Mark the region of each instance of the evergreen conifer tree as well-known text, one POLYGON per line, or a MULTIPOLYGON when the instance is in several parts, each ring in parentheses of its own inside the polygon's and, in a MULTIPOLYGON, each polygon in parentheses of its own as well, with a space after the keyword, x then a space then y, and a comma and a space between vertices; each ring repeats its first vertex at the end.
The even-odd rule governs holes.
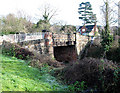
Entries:
POLYGON ((90 2, 83 2, 79 5, 78 12, 80 15, 79 19, 83 20, 84 22, 84 24, 92 23, 96 23, 96 14, 93 14, 92 9, 92 4, 91 6, 90 2))

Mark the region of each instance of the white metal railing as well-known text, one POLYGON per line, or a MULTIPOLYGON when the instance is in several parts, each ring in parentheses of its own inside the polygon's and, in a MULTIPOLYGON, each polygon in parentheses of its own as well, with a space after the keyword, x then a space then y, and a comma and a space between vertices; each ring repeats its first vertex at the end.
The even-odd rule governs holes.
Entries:
POLYGON ((44 34, 46 33, 42 32, 38 32, 34 33, 30 33, 20 34, 16 34, 4 35, 0 37, 1 38, 0 41, 1 42, 4 40, 8 41, 12 43, 23 42, 24 41, 35 40, 40 39, 44 39, 44 34))
MULTIPOLYGON (((27 41, 40 39, 44 39, 45 32, 38 32, 34 33, 30 33, 20 34, 16 34, 4 35, 0 37, 0 44, 3 40, 8 41, 12 43, 22 42, 27 41)), ((69 34, 69 35, 65 33, 63 34, 55 34, 54 32, 53 37, 53 41, 57 41, 55 42, 59 41, 63 42, 68 41, 75 41, 75 34, 69 34)))

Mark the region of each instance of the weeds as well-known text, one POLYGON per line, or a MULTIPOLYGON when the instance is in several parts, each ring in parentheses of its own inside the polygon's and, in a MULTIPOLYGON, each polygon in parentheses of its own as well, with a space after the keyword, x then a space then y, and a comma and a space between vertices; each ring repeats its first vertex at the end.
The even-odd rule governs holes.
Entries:
MULTIPOLYGON (((119 69, 117 70, 118 65, 108 60, 102 59, 102 60, 100 59, 90 58, 86 58, 84 59, 79 61, 77 64, 75 63, 71 66, 67 67, 63 70, 64 74, 64 78, 67 82, 68 84, 72 84, 72 86, 75 86, 70 88, 72 89, 70 90, 75 90, 74 87, 76 86, 74 85, 76 81, 81 82, 81 81, 85 81, 85 85, 87 85, 87 90, 91 91, 89 89, 89 88, 93 90, 94 91, 99 91, 97 92, 101 91, 107 93, 120 93, 118 92, 119 90, 119 86, 120 80, 119 82, 120 77, 119 75, 120 71, 119 69)), ((77 86, 76 88, 78 88, 77 86)))
MULTIPOLYGON (((114 68, 113 75, 112 76, 112 80, 109 82, 108 82, 107 86, 106 83, 105 83, 107 79, 105 73, 104 75, 105 71, 105 66, 103 58, 101 61, 102 65, 99 66, 99 79, 101 83, 101 86, 100 86, 102 90, 106 93, 110 90, 110 87, 112 92, 113 93, 117 93, 118 92, 117 89, 118 85, 119 86, 118 82, 120 77, 119 74, 120 70, 117 66, 117 68, 114 68)), ((119 89, 118 88, 118 90, 119 90, 119 89)))
POLYGON ((86 86, 85 81, 81 81, 83 82, 76 81, 75 83, 68 86, 69 91, 77 91, 82 92, 87 88, 87 84, 86 86))
POLYGON ((33 53, 28 50, 21 47, 15 44, 12 44, 8 42, 4 41, 3 40, 2 50, 2 54, 9 56, 16 57, 19 59, 23 59, 26 60, 30 58, 30 56, 33 56, 33 53))

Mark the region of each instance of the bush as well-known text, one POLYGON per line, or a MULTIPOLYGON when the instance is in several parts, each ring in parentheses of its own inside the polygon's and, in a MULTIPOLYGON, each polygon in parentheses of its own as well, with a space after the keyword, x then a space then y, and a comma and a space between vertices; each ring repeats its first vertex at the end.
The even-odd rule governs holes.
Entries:
POLYGON ((112 48, 105 54, 107 55, 107 59, 112 60, 115 62, 120 63, 120 48, 112 48))
POLYGON ((64 75, 63 76, 65 80, 66 80, 68 84, 75 84, 76 81, 83 82, 83 81, 87 83, 86 84, 88 88, 88 89, 92 89, 96 90, 97 88, 97 91, 103 91, 107 93, 111 93, 116 92, 114 93, 119 93, 118 90, 119 92, 120 75, 119 77, 120 72, 120 68, 118 68, 118 66, 112 62, 104 59, 98 59, 90 58, 86 58, 82 60, 78 62, 77 62, 70 66, 65 68, 63 71, 64 75))
POLYGON ((103 50, 101 46, 99 45, 91 45, 91 47, 88 47, 87 56, 87 57, 100 58, 103 56, 103 50))
POLYGON ((9 56, 13 56, 18 58, 21 59, 25 59, 25 60, 29 58, 30 56, 34 56, 34 54, 28 50, 21 47, 15 44, 10 43, 5 41, 3 41, 2 48, 2 53, 9 56))
POLYGON ((31 60, 27 63, 30 65, 34 67, 42 68, 40 67, 44 64, 50 65, 48 66, 59 67, 63 65, 63 63, 61 62, 59 62, 52 58, 47 55, 37 53, 36 51, 32 51, 32 52, 27 49, 23 48, 16 44, 8 43, 10 42, 3 41, 2 48, 2 53, 5 55, 17 57, 18 59, 29 60, 27 59, 31 60))
POLYGON ((63 66, 63 63, 62 62, 58 62, 58 61, 52 58, 47 55, 43 54, 39 54, 39 53, 33 51, 34 57, 32 57, 32 59, 30 63, 30 65, 38 68, 42 68, 40 67, 43 66, 45 64, 46 64, 53 67, 59 67, 63 66))
MULTIPOLYGON (((87 57, 100 58, 103 56, 103 48, 101 46, 97 45, 91 45, 91 47, 88 47, 87 56, 86 54, 87 57)), ((112 47, 109 49, 110 50, 106 52, 106 57, 108 60, 112 60, 114 62, 120 63, 120 48, 118 47, 112 47)))

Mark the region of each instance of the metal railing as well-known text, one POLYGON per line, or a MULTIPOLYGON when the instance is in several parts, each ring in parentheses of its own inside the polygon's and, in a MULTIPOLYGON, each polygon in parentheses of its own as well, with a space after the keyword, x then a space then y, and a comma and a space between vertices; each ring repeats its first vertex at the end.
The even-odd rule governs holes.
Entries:
POLYGON ((34 33, 30 33, 18 34, 4 35, 2 36, 3 40, 4 40, 14 43, 27 41, 31 40, 44 39, 44 34, 46 33, 41 32, 38 32, 34 33))

